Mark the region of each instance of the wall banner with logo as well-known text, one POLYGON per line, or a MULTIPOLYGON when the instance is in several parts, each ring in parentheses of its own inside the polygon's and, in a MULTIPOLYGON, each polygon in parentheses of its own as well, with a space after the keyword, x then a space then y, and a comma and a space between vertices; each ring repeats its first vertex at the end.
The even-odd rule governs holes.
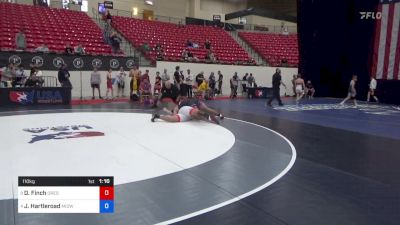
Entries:
POLYGON ((122 67, 126 70, 132 69, 134 66, 139 64, 139 61, 137 57, 126 57, 106 56, 76 55, 66 55, 51 53, 39 53, 17 52, 0 52, 0 67, 5 66, 10 63, 14 63, 17 67, 21 65, 26 69, 30 69, 30 65, 34 64, 42 70, 58 70, 62 64, 66 63, 68 66, 68 70, 73 71, 89 71, 93 70, 93 67, 97 67, 100 70, 106 70, 110 69, 116 70, 122 67))
POLYGON ((42 87, 32 88, 22 87, 20 88, 0 88, 0 106, 21 105, 47 105, 70 104, 71 98, 71 88, 65 87, 42 87))

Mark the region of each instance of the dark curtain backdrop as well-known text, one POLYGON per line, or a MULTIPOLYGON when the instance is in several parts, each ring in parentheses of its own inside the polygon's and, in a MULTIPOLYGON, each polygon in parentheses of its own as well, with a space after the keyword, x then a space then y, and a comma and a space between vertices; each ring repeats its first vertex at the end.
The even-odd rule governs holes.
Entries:
POLYGON ((345 97, 352 74, 358 75, 358 99, 366 99, 366 94, 368 90, 373 37, 375 25, 375 21, 371 19, 365 20, 360 19, 360 11, 375 12, 379 2, 378 0, 298 0, 298 24, 299 46, 300 62, 299 69, 307 81, 311 80, 316 88, 316 92, 317 96, 330 97, 345 97))

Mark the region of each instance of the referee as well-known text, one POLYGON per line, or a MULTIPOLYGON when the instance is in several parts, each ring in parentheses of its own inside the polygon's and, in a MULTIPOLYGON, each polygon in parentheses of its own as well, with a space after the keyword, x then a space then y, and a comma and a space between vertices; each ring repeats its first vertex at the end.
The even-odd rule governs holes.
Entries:
POLYGON ((272 78, 273 93, 269 100, 268 100, 267 104, 268 106, 272 106, 271 104, 274 99, 277 99, 279 104, 279 106, 283 106, 280 96, 280 85, 283 85, 286 89, 286 85, 282 82, 281 73, 281 72, 279 68, 277 68, 275 73, 272 78))

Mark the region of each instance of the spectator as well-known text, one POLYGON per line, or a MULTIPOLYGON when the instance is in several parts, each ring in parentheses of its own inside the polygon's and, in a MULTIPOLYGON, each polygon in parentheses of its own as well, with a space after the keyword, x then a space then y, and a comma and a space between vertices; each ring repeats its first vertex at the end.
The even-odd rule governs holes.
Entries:
POLYGON ((62 8, 65 9, 69 9, 69 0, 62 0, 62 8))
POLYGON ((188 89, 185 81, 185 77, 182 70, 181 72, 180 70, 180 83, 179 81, 180 89, 180 96, 189 96, 187 95, 188 93, 188 89))
POLYGON ((98 95, 99 99, 102 99, 100 91, 101 76, 99 72, 98 71, 97 67, 94 67, 93 72, 91 74, 90 80, 92 91, 92 99, 95 99, 95 89, 99 90, 98 91, 98 95))
POLYGON ((248 87, 252 87, 251 88, 256 86, 255 83, 255 79, 252 74, 251 72, 249 76, 247 79, 248 87))
POLYGON ((162 75, 161 76, 162 84, 166 83, 165 82, 170 80, 170 77, 167 72, 167 69, 164 69, 164 71, 162 75))
POLYGON ((193 78, 191 74, 189 73, 191 72, 188 68, 187 73, 187 75, 185 81, 187 89, 187 96, 190 98, 192 98, 193 94, 192 92, 193 84, 193 78))
POLYGON ((163 50, 163 49, 160 43, 157 43, 154 49, 156 52, 159 51, 163 50))
POLYGON ((145 54, 146 54, 151 50, 149 45, 146 41, 141 47, 142 52, 145 54))
POLYGON ((182 60, 187 62, 188 60, 189 62, 188 55, 188 51, 185 49, 184 48, 181 54, 182 60))
POLYGON ((174 79, 174 84, 178 87, 176 88, 180 89, 181 79, 179 69, 181 68, 178 66, 176 66, 173 79, 174 79))
POLYGON ((138 71, 135 75, 134 78, 133 93, 139 96, 140 98, 140 86, 142 73, 139 69, 138 71))
POLYGON ((37 77, 38 71, 37 67, 31 67, 30 75, 26 81, 25 83, 25 87, 40 87, 44 83, 43 79, 38 76, 37 77))
POLYGON ((60 68, 58 72, 58 79, 61 84, 62 87, 67 87, 72 88, 72 85, 69 79, 70 78, 70 74, 68 70, 67 69, 67 64, 63 64, 60 68))
POLYGON ((113 44, 111 42, 110 36, 111 38, 111 28, 110 26, 106 26, 102 32, 103 34, 103 39, 104 43, 109 45, 113 44))
POLYGON ((181 69, 180 74, 181 84, 183 84, 185 79, 185 77, 182 70, 181 69))
POLYGON ((111 14, 109 10, 107 10, 104 17, 105 17, 105 20, 108 25, 111 25, 112 19, 112 18, 111 14))
POLYGON ((230 98, 236 98, 237 96, 238 81, 238 77, 237 72, 235 72, 233 77, 230 80, 230 85, 231 91, 230 98))
POLYGON ((196 85, 198 88, 205 79, 204 76, 204 72, 202 71, 195 77, 196 85))
POLYGON ((193 61, 198 62, 199 60, 199 59, 193 55, 193 54, 190 50, 187 51, 188 53, 187 52, 188 56, 188 61, 191 62, 193 61))
POLYGON ((85 55, 86 54, 85 50, 82 45, 81 43, 79 44, 75 47, 75 53, 79 55, 85 55))
POLYGON ((162 48, 161 50, 156 52, 156 60, 160 61, 164 60, 164 52, 162 48))
POLYGON ((36 73, 36 65, 32 64, 30 64, 30 76, 31 76, 36 73))
POLYGON ((192 44, 193 49, 194 48, 199 48, 199 44, 198 44, 194 42, 192 44))
POLYGON ((150 70, 145 70, 145 72, 142 76, 141 74, 140 80, 141 82, 145 79, 149 80, 150 82, 149 71, 150 70))
POLYGON ((69 55, 73 55, 74 54, 74 50, 70 44, 71 43, 67 43, 65 47, 65 54, 69 55))
POLYGON ((194 57, 193 53, 189 50, 187 50, 187 58, 189 62, 193 61, 194 57))
POLYGON ((281 60, 281 67, 285 67, 289 66, 288 60, 284 58, 281 60))
POLYGON ((120 45, 122 41, 122 40, 114 31, 110 37, 110 40, 112 48, 112 52, 115 54, 120 52, 120 45))
POLYGON ((12 82, 12 87, 20 86, 21 87, 23 85, 26 78, 25 74, 24 73, 24 69, 22 65, 20 65, 16 71, 15 77, 12 82))
POLYGON ((160 82, 161 80, 160 72, 158 70, 156 73, 156 77, 154 78, 160 78, 160 82))
POLYGON ((307 97, 310 99, 312 99, 314 96, 315 92, 315 88, 314 88, 312 83, 310 79, 309 81, 307 81, 305 90, 306 96, 307 97))
POLYGON ((154 49, 156 53, 156 60, 160 60, 158 61, 164 60, 164 50, 161 45, 160 43, 157 43, 154 49))
POLYGON ((138 86, 136 78, 138 76, 139 72, 138 68, 139 67, 135 66, 130 70, 129 75, 130 79, 131 77, 130 84, 130 98, 132 98, 133 94, 138 94, 133 91, 137 89, 137 84, 138 86))
POLYGON ((289 35, 288 27, 286 26, 285 26, 282 31, 282 34, 285 35, 289 35))
POLYGON ((210 74, 208 83, 210 90, 209 96, 212 98, 213 98, 215 93, 216 79, 214 73, 215 72, 211 72, 211 74, 210 74))
POLYGON ((38 81, 40 87, 41 86, 44 84, 43 74, 41 70, 37 67, 35 67, 35 75, 38 81))
POLYGON ((112 100, 114 98, 113 91, 112 73, 112 69, 109 69, 106 76, 106 86, 107 84, 106 99, 108 100, 112 100), (111 91, 111 98, 108 96, 111 91))
POLYGON ((184 28, 185 27, 180 20, 178 23, 178 28, 184 28))
POLYGON ((206 55, 205 58, 205 62, 207 63, 211 63, 212 62, 211 59, 211 52, 212 51, 208 50, 206 55))
POLYGON ((126 97, 124 96, 125 80, 126 74, 123 67, 120 67, 119 73, 117 75, 117 83, 118 87, 117 92, 117 97, 120 97, 120 92, 122 97, 126 97))
POLYGON ((35 50, 35 52, 42 53, 48 53, 49 51, 49 49, 46 44, 43 43, 42 45, 38 46, 35 50))
POLYGON ((292 86, 292 90, 294 94, 293 93, 293 97, 296 97, 296 90, 294 89, 296 89, 295 85, 296 87, 295 82, 297 78, 297 75, 294 74, 292 80, 291 79, 292 86))
POLYGON ((203 80, 200 85, 199 85, 197 89, 198 93, 198 97, 199 95, 202 99, 208 99, 207 91, 209 90, 209 86, 207 81, 205 80, 203 80), (207 98, 205 97, 207 96, 207 98))
POLYGON ((218 82, 217 80, 218 84, 218 94, 221 95, 222 95, 222 90, 223 76, 221 72, 219 70, 218 73, 218 82))
POLYGON ((210 59, 211 63, 218 63, 217 60, 217 58, 216 58, 214 53, 210 50, 210 59))
POLYGON ((151 85, 150 81, 146 78, 145 79, 144 78, 142 82, 141 80, 140 87, 140 103, 144 102, 143 101, 144 96, 147 96, 149 100, 151 97, 151 85))
POLYGON ((15 39, 16 43, 17 50, 26 50, 27 45, 26 41, 26 37, 25 33, 23 29, 21 29, 16 35, 15 39))
POLYGON ((192 40, 188 39, 190 40, 187 40, 186 47, 191 48, 193 48, 193 44, 192 40))
POLYGON ((245 91, 246 92, 247 81, 248 73, 246 73, 242 79, 242 95, 245 91))
POLYGON ((204 44, 205 49, 206 49, 210 50, 211 48, 211 43, 207 38, 204 44))
POLYGON ((253 58, 249 58, 247 62, 248 65, 256 65, 256 63, 254 59, 253 58))
POLYGON ((157 70, 156 74, 154 88, 153 92, 156 97, 160 94, 162 86, 161 77, 160 78, 159 73, 157 70))
POLYGON ((14 64, 10 63, 7 67, 5 67, 2 69, 3 73, 1 77, 1 81, 2 87, 11 87, 11 83, 13 78, 15 77, 16 73, 14 64))

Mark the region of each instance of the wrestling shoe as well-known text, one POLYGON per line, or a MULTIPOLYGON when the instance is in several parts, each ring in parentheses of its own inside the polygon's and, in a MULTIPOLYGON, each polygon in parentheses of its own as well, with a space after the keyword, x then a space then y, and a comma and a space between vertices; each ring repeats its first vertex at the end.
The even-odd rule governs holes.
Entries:
POLYGON ((155 122, 155 119, 157 119, 161 117, 157 114, 153 114, 151 120, 151 122, 155 122))
POLYGON ((209 120, 215 123, 215 124, 219 124, 219 123, 218 119, 214 116, 209 116, 209 120))

